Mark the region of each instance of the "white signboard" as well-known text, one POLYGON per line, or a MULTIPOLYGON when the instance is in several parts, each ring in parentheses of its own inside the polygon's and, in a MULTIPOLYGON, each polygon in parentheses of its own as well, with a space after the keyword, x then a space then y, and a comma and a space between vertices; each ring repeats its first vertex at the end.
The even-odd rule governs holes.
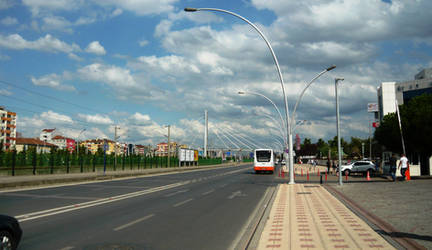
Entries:
POLYGON ((180 149, 179 152, 179 160, 182 162, 186 161, 187 151, 187 149, 180 149))
POLYGON ((376 103, 368 103, 368 112, 378 112, 378 104, 376 103))

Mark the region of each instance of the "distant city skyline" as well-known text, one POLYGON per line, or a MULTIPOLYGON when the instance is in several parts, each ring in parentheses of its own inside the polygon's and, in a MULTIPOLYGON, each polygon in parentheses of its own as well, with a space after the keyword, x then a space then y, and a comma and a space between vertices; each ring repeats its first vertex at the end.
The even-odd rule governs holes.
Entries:
POLYGON ((283 111, 283 99, 276 71, 269 51, 262 39, 249 25, 228 15, 207 12, 187 13, 182 10, 186 7, 211 7, 229 10, 248 18, 263 31, 270 41, 279 60, 286 86, 290 112, 305 84, 321 71, 331 65, 338 67, 318 79, 307 91, 297 110, 297 119, 307 121, 296 129, 302 141, 306 138, 327 140, 336 136, 335 115, 334 77, 344 77, 340 87, 341 135, 347 141, 352 137, 368 138, 369 134, 368 122, 373 120, 373 115, 367 112, 367 104, 377 102, 377 87, 383 82, 398 82, 412 80, 421 69, 432 67, 432 30, 431 1, 392 0, 382 1, 369 0, 325 1, 248 0, 242 1, 145 0, 139 1, 66 1, 0 0, 0 105, 17 114, 17 131, 24 137, 38 137, 42 129, 56 128, 64 136, 81 140, 99 138, 114 139, 115 126, 119 126, 119 141, 147 145, 166 141, 167 125, 171 125, 171 139, 181 144, 202 146, 204 131, 204 109, 209 113, 209 142, 215 146, 234 146, 223 135, 236 134, 244 137, 256 144, 278 147, 280 131, 278 126, 268 115, 278 118, 271 104, 258 96, 236 94, 240 91, 258 92, 270 97, 283 111))

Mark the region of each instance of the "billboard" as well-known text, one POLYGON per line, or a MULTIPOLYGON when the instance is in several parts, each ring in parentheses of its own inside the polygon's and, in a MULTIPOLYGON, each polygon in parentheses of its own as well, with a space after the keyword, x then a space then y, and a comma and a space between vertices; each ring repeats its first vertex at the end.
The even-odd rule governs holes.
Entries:
POLYGON ((178 153, 179 161, 182 162, 189 162, 198 161, 198 157, 199 153, 198 150, 186 149, 179 149, 178 153))
POLYGON ((198 161, 198 157, 199 153, 198 155, 198 150, 194 150, 194 161, 198 161))
POLYGON ((378 112, 378 104, 376 103, 368 103, 368 112, 378 112))

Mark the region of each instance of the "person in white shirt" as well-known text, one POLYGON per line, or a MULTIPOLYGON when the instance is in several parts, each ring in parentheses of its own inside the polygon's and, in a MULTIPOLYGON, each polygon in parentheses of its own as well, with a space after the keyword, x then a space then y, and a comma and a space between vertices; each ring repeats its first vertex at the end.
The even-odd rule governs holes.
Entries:
POLYGON ((400 168, 401 173, 402 177, 402 180, 405 180, 406 174, 405 176, 406 172, 407 168, 408 170, 409 165, 407 157, 406 158, 405 154, 402 154, 402 158, 401 156, 399 164, 398 166, 398 170, 400 168))

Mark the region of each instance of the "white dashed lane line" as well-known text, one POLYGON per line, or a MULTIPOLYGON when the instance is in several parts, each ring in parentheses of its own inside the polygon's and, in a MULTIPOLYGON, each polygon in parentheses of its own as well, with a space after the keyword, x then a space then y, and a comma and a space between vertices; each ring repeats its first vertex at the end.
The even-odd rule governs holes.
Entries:
POLYGON ((192 199, 188 199, 186 200, 173 205, 173 207, 177 207, 185 204, 195 199, 190 198, 192 199))
POLYGON ((128 223, 123 225, 113 229, 115 230, 113 231, 118 231, 126 228, 143 221, 151 218, 154 217, 154 214, 150 214, 141 218, 128 223))

